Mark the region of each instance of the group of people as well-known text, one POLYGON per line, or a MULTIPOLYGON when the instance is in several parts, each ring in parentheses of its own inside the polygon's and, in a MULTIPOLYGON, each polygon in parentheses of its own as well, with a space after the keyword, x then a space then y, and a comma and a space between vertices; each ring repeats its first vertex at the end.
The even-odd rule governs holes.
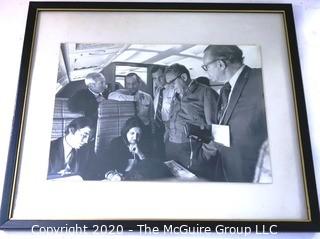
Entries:
POLYGON ((56 140, 51 143, 48 177, 52 175, 63 176, 77 174, 86 179, 108 178, 111 174, 117 178, 132 179, 169 177, 170 174, 164 164, 165 161, 174 160, 199 178, 212 181, 249 182, 254 181, 255 171, 261 146, 267 139, 267 133, 265 109, 261 69, 253 69, 243 63, 243 52, 237 45, 209 45, 204 51, 203 64, 202 68, 208 73, 210 79, 192 79, 188 69, 180 64, 174 64, 166 67, 154 66, 151 71, 154 86, 153 97, 140 89, 141 81, 140 77, 134 73, 129 73, 125 78, 125 88, 112 91, 106 87, 105 77, 100 73, 90 73, 86 78, 87 89, 79 91, 69 99, 69 110, 84 112, 85 116, 74 120, 67 128, 65 136, 56 140), (127 120, 118 138, 112 140, 108 147, 99 155, 94 154, 92 135, 94 131, 99 103, 105 99, 109 99, 121 101, 135 101, 137 106, 137 115, 127 120), (189 132, 188 125, 210 133, 209 140, 203 140, 189 132), (228 130, 224 133, 229 142, 225 143, 219 142, 213 128, 217 128, 227 126, 228 130), (210 87, 210 83, 221 84, 222 88, 217 92, 210 87))

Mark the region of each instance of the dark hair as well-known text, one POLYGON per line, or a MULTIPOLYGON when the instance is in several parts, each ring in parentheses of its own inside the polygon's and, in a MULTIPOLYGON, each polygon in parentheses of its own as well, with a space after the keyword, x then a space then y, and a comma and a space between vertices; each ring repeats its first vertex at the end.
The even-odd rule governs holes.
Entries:
POLYGON ((71 128, 72 129, 74 130, 74 132, 80 129, 84 128, 88 126, 90 129, 94 130, 95 126, 92 119, 88 117, 80 117, 71 121, 67 127, 66 126, 65 134, 68 134, 71 128))
POLYGON ((137 127, 143 130, 143 124, 141 120, 136 116, 132 116, 134 117, 129 118, 125 123, 121 130, 121 136, 127 145, 128 143, 128 141, 126 135, 128 131, 132 128, 137 127))
POLYGON ((138 74, 134 73, 130 73, 126 75, 125 80, 126 82, 127 80, 127 78, 130 77, 135 77, 135 78, 139 84, 141 81, 142 81, 140 77, 139 78, 138 74))
POLYGON ((226 61, 228 63, 243 63, 243 59, 244 59, 242 50, 237 46, 235 45, 210 45, 205 48, 204 53, 206 53, 208 52, 212 57, 226 61))
POLYGON ((178 76, 185 73, 186 75, 187 73, 188 78, 190 78, 190 74, 188 69, 183 65, 176 63, 172 65, 171 65, 166 69, 165 74, 166 74, 170 73, 176 75, 174 76, 178 76))
POLYGON ((155 66, 152 66, 151 71, 150 70, 151 74, 152 74, 160 70, 160 72, 161 70, 163 74, 165 71, 165 67, 157 65, 153 65, 155 66))

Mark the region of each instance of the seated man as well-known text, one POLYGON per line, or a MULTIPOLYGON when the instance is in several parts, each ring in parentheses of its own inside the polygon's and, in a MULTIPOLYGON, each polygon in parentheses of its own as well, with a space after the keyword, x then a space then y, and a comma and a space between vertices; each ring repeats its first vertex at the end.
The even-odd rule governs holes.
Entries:
POLYGON ((82 89, 77 92, 69 99, 68 104, 70 111, 84 113, 85 116, 92 117, 94 120, 97 119, 97 111, 99 103, 103 100, 108 98, 108 94, 109 94, 111 89, 107 88, 106 81, 103 75, 100 73, 93 72, 95 73, 89 73, 85 79, 85 83, 88 89, 82 89))
POLYGON ((95 161, 94 149, 93 144, 90 144, 90 140, 92 136, 94 129, 93 123, 91 119, 86 117, 81 117, 75 119, 70 123, 66 129, 65 136, 57 139, 51 142, 49 160, 48 175, 47 179, 52 179, 67 176, 78 175, 85 179, 91 179, 94 173, 95 161))

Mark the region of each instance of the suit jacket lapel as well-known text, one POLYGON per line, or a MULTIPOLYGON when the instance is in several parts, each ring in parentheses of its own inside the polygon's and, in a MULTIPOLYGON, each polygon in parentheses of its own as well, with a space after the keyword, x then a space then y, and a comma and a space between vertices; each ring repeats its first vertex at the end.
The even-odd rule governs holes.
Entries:
POLYGON ((248 79, 250 68, 247 66, 245 66, 245 67, 237 80, 231 95, 229 104, 226 111, 225 115, 222 121, 222 124, 227 124, 237 103, 245 85, 248 79))
POLYGON ((54 157, 56 157, 56 163, 55 168, 56 166, 56 171, 60 171, 64 166, 65 163, 64 160, 65 157, 64 156, 63 137, 59 138, 57 144, 57 148, 56 153, 58 154, 54 157))

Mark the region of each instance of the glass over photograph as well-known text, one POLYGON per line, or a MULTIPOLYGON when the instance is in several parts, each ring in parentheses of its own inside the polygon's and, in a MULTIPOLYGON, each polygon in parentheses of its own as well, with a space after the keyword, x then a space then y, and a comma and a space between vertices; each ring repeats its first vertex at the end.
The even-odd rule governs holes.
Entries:
POLYGON ((178 45, 132 44, 105 44, 61 43, 60 48, 60 55, 56 88, 50 150, 48 154, 48 180, 151 181, 168 181, 272 183, 272 171, 268 140, 263 84, 262 60, 260 47, 255 45, 208 45, 182 44, 178 45))

